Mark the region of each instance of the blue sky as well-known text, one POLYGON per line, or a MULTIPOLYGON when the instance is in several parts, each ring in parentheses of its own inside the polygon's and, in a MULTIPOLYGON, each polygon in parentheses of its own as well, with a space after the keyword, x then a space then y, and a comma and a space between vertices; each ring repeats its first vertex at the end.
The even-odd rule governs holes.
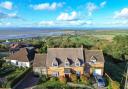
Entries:
POLYGON ((128 27, 128 4, 127 0, 0 0, 0 27, 128 27))

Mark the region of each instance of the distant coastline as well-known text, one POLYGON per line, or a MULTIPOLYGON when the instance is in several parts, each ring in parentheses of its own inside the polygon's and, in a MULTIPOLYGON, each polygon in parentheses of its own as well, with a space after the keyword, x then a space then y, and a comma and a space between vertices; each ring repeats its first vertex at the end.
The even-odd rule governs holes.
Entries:
MULTIPOLYGON (((115 33, 117 31, 121 31, 118 33, 122 32, 120 33, 124 33, 128 34, 128 28, 67 28, 69 27, 65 28, 67 27, 61 28, 56 28, 58 27, 54 28, 56 27, 50 28, 39 28, 35 27, 31 28, 29 27, 27 28, 23 27, 17 28, 15 27, 11 28, 13 27, 8 28, 4 28, 0 27, 0 40, 12 39, 25 38, 33 37, 44 36, 57 36, 65 34, 76 34, 76 32, 79 34, 84 34, 80 32, 83 32, 87 35, 91 35, 89 34, 93 35, 94 32, 94 36, 96 34, 106 35, 106 33, 102 34, 104 31, 106 32, 111 31, 115 33)), ((109 32, 109 33, 107 35, 111 33, 109 32)))

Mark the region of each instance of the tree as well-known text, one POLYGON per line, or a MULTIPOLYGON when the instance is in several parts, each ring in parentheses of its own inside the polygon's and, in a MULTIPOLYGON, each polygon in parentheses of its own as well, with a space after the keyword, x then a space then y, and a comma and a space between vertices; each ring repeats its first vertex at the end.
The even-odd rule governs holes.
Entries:
POLYGON ((82 83, 83 82, 85 84, 89 83, 88 82, 88 80, 86 76, 85 75, 81 75, 80 79, 82 83))
POLYGON ((126 60, 125 56, 128 55, 128 35, 123 35, 125 36, 119 35, 117 37, 116 35, 113 39, 113 45, 112 54, 114 58, 120 59, 123 60, 121 59, 126 60))
POLYGON ((1 59, 0 60, 0 68, 2 68, 2 64, 3 65, 5 61, 1 59))

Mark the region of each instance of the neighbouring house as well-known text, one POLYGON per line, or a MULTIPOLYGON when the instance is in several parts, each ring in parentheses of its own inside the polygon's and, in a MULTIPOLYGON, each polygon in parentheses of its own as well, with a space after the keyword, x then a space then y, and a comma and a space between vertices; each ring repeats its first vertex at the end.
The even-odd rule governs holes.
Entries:
POLYGON ((33 69, 35 73, 42 74, 46 75, 47 73, 46 64, 46 60, 47 54, 35 54, 35 56, 33 64, 33 69))
MULTIPOLYGON (((40 61, 44 61, 42 63, 46 63, 46 65, 44 65, 40 63, 40 64, 38 62, 37 60, 39 60, 37 56, 37 58, 35 58, 34 62, 37 62, 34 64, 38 64, 40 65, 37 65, 36 66, 37 70, 41 70, 40 68, 42 67, 43 68, 41 69, 46 68, 46 70, 44 74, 46 74, 52 76, 57 76, 55 77, 61 76, 70 77, 71 74, 77 74, 75 75, 79 76, 86 73, 91 74, 103 75, 104 67, 104 58, 103 54, 101 50, 86 50, 82 48, 48 48, 47 52, 47 56, 46 53, 44 57, 42 54, 42 57, 40 56, 40 61)), ((35 68, 34 71, 36 72, 35 68)))
POLYGON ((103 53, 101 50, 84 50, 85 60, 85 73, 95 74, 98 75, 96 74, 101 75, 103 75, 104 67, 104 61, 105 63, 103 53))
POLYGON ((13 53, 10 53, 8 57, 7 56, 6 61, 10 61, 11 63, 11 64, 21 67, 30 67, 32 65, 34 58, 35 53, 34 52, 34 48, 32 47, 24 47, 26 48, 21 48, 17 51, 13 53))
POLYGON ((9 46, 9 52, 12 53, 16 52, 20 50, 20 48, 28 47, 32 47, 32 45, 30 44, 25 43, 21 42, 11 42, 9 46))

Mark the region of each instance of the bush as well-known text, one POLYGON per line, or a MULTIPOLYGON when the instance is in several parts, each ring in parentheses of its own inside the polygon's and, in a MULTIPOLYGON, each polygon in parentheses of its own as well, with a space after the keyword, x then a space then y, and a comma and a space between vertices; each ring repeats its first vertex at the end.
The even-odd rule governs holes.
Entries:
POLYGON ((50 80, 53 81, 58 81, 59 80, 58 77, 51 77, 50 80))
POLYGON ((70 78, 71 76, 71 81, 75 83, 77 83, 77 78, 76 74, 71 74, 70 78))
POLYGON ((115 81, 111 81, 111 89, 120 89, 120 84, 119 83, 115 81))
POLYGON ((46 82, 47 81, 47 77, 44 75, 42 75, 41 77, 40 75, 39 84, 43 82, 46 82))
POLYGON ((80 79, 82 83, 87 84, 88 84, 88 80, 86 76, 85 75, 81 75, 80 79))
POLYGON ((43 84, 36 87, 35 89, 69 89, 71 88, 66 88, 68 87, 64 84, 63 84, 58 81, 53 81, 55 82, 51 81, 47 81, 49 82, 43 83, 43 84))
POLYGON ((67 78, 63 77, 65 76, 60 76, 59 79, 61 83, 66 84, 67 82, 67 78))
POLYGON ((16 84, 22 79, 23 79, 23 77, 32 69, 30 68, 27 69, 22 73, 17 76, 12 80, 7 83, 6 88, 11 88, 16 84))

